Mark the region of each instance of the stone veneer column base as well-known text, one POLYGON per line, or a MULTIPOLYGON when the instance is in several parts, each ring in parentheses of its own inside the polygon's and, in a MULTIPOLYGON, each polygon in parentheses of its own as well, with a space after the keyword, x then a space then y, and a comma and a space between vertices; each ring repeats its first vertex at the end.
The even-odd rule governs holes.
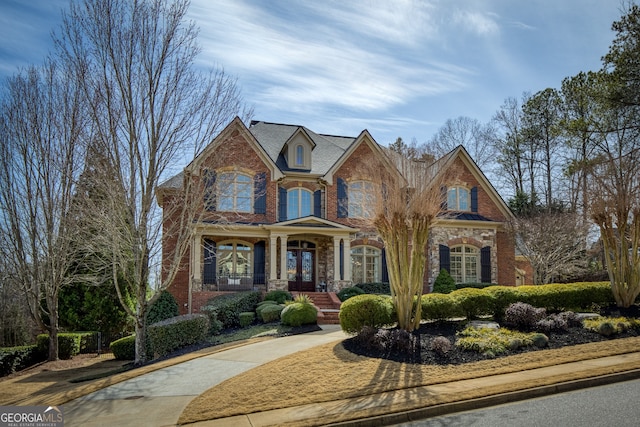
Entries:
POLYGON ((269 279, 268 281, 267 292, 273 290, 283 290, 287 291, 288 289, 288 281, 286 280, 274 279, 269 279))
POLYGON ((353 285, 351 281, 339 280, 335 280, 337 281, 330 282, 328 286, 328 291, 331 292, 336 292, 336 293, 343 289, 347 287, 351 287, 353 285))

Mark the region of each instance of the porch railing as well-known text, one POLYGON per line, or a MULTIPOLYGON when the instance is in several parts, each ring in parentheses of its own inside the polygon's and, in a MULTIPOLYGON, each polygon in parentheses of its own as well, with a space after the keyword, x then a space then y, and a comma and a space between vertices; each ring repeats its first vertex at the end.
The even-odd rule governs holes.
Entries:
POLYGON ((260 290, 266 288, 266 278, 264 274, 231 274, 227 275, 219 275, 215 277, 203 277, 202 290, 205 291, 241 291, 260 290))

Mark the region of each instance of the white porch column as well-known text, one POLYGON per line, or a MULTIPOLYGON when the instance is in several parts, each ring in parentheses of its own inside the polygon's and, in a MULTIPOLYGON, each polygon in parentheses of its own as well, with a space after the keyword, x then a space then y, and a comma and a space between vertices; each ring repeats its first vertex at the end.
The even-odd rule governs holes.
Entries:
POLYGON ((278 235, 271 235, 269 239, 269 261, 270 269, 269 280, 277 280, 277 241, 278 235))
POLYGON ((333 238, 334 248, 334 282, 337 282, 343 279, 341 277, 340 274, 340 245, 341 237, 334 236, 333 238))
POLYGON ((281 267, 279 280, 287 280, 287 235, 280 235, 281 243, 280 247, 281 249, 280 260, 281 260, 280 265, 281 267))
POLYGON ((202 268, 201 263, 202 241, 202 236, 198 233, 196 233, 192 241, 191 248, 191 272, 188 293, 187 310, 188 314, 192 314, 192 295, 194 284, 202 284, 202 268))
POLYGON ((350 238, 347 236, 344 240, 344 252, 343 254, 344 276, 343 280, 347 281, 351 281, 351 273, 350 250, 350 238))

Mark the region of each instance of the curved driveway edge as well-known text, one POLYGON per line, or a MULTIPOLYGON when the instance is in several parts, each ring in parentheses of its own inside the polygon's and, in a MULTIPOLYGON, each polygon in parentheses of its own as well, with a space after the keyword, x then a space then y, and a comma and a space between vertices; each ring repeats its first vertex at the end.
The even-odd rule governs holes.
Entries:
POLYGON ((161 426, 176 425, 179 416, 191 400, 205 391, 227 379, 260 365, 293 353, 323 344, 341 340, 346 337, 338 325, 325 325, 321 331, 266 340, 221 351, 141 375, 116 384, 74 400, 63 405, 66 426, 102 426, 107 425, 130 426, 161 426))

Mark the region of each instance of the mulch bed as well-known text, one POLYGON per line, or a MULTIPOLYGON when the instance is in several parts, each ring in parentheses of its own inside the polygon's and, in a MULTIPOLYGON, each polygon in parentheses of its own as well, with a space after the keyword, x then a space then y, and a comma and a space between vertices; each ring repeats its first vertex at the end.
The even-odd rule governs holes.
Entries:
MULTIPOLYGON (((369 345, 356 337, 349 338, 343 342, 344 348, 355 354, 368 357, 385 359, 402 363, 447 365, 451 364, 455 365, 528 352, 543 350, 534 346, 524 347, 514 351, 498 355, 487 355, 477 352, 463 350, 454 345, 446 355, 441 355, 431 350, 431 343, 436 337, 443 336, 449 339, 452 344, 456 342, 456 333, 467 327, 467 320, 463 321, 442 321, 422 323, 420 328, 412 333, 414 337, 412 345, 408 348, 387 348, 382 350, 369 345)), ((580 327, 572 327, 566 331, 545 333, 549 339, 549 344, 545 349, 553 349, 587 343, 639 336, 639 331, 631 330, 608 337, 599 334, 580 327)), ((636 305, 626 310, 615 307, 606 307, 601 312, 602 316, 617 317, 622 316, 640 318, 640 307, 636 305)))

